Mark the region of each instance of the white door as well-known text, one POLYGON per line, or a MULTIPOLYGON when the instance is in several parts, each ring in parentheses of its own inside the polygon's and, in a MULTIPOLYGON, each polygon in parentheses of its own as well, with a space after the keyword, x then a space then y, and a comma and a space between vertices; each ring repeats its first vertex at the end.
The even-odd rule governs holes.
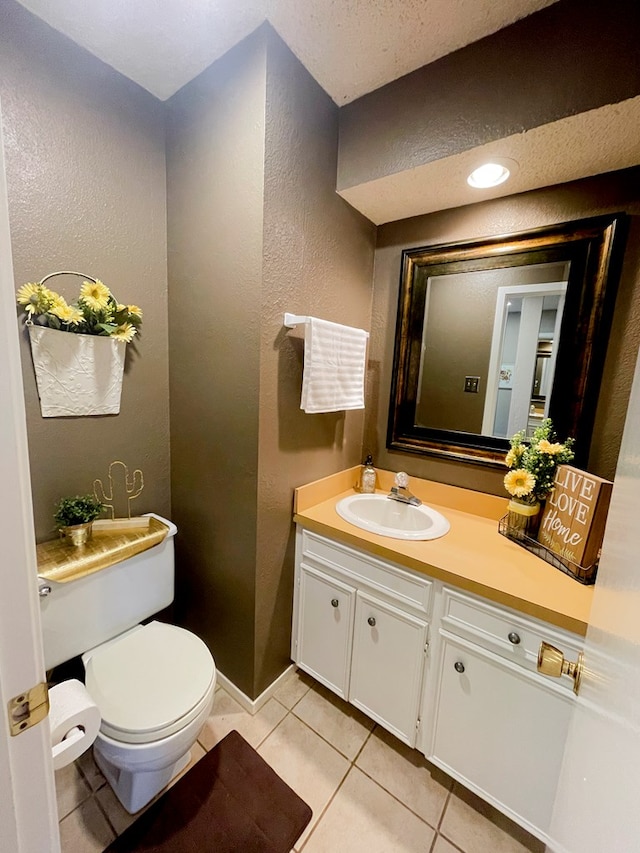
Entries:
POLYGON ((7 702, 23 691, 45 680, 37 591, 36 565, 23 391, 20 365, 1 125, 0 126, 0 541, 0 814, 0 850, 14 853, 58 853, 59 841, 53 770, 47 720, 12 738, 9 731, 7 702))
MULTIPOLYGON (((555 327, 552 340, 554 344, 547 368, 548 382, 552 385, 567 286, 566 281, 543 284, 516 285, 498 288, 487 379, 487 388, 483 413, 482 434, 507 436, 526 428, 530 409, 535 366, 541 326, 540 322, 545 305, 552 309, 551 297, 557 298, 555 327), (502 366, 512 364, 512 374, 508 381, 502 375, 502 366), (498 413, 503 410, 508 422, 499 429, 497 424, 503 420, 498 413), (508 395, 506 404, 500 401, 500 391, 508 395), (502 388, 502 381, 509 382, 502 388)), ((550 395, 546 395, 545 418, 548 412, 550 395)))
POLYGON ((585 649, 586 672, 570 727, 554 810, 551 837, 556 840, 550 849, 570 853, 635 853, 640 850, 640 419, 640 362, 635 376, 606 531, 585 649))

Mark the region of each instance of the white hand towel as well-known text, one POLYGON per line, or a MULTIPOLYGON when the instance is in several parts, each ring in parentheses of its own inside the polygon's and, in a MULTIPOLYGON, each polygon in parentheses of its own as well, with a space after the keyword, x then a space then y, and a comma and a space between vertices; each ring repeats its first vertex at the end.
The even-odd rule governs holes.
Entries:
POLYGON ((305 332, 304 362, 301 407, 306 413, 329 412, 364 408, 364 385, 366 361, 366 348, 368 333, 362 330, 311 317, 306 325, 305 332))

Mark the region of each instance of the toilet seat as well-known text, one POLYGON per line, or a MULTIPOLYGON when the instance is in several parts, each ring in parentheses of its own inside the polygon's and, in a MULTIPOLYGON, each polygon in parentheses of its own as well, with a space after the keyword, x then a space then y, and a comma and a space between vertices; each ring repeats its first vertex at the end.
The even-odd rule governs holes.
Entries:
POLYGON ((185 629, 155 621, 139 627, 117 639, 93 650, 86 664, 86 686, 102 715, 101 732, 114 740, 126 743, 149 743, 167 737, 183 728, 198 715, 210 700, 215 683, 215 666, 212 656, 203 641, 185 629))

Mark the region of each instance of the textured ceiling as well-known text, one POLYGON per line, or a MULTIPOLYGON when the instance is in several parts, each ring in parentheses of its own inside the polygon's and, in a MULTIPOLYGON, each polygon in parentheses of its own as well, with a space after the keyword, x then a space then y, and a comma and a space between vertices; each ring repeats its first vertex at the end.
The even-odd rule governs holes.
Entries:
POLYGON ((267 19, 336 104, 342 105, 540 9, 552 4, 556 0, 239 0, 63 0, 20 0, 23 6, 164 101, 267 19))
POLYGON ((640 138, 636 129, 640 126, 640 97, 632 99, 568 117, 416 168, 400 172, 341 191, 340 195, 373 222, 379 224, 553 185, 640 164, 640 138), (477 165, 495 160, 512 160, 513 175, 506 183, 491 189, 472 189, 465 179, 477 165))
MULTIPOLYGON (((343 105, 445 55, 552 4, 555 0, 239 0, 56 0, 18 0, 26 8, 162 100, 168 98, 267 19, 307 69, 338 105, 343 105)), ((640 124, 640 101, 635 99, 559 121, 413 169, 346 189, 340 194, 376 224, 564 182, 640 163, 640 135, 633 132, 640 124), (489 155, 514 159, 520 166, 513 178, 493 190, 474 191, 465 184, 468 172, 489 155)))

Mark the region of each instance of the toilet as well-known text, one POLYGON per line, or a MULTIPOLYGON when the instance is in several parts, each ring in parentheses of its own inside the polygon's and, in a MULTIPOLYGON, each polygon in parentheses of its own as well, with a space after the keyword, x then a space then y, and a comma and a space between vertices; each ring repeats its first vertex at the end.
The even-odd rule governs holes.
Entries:
POLYGON ((132 814, 140 810, 189 763, 191 749, 210 712, 216 684, 215 662, 204 642, 186 629, 156 621, 139 624, 170 604, 174 595, 174 545, 175 525, 159 516, 153 516, 170 528, 164 541, 148 550, 85 577, 63 583, 46 581, 51 591, 41 599, 44 651, 47 670, 80 654, 85 671, 85 686, 103 718, 94 747, 94 759, 125 809, 132 814))

